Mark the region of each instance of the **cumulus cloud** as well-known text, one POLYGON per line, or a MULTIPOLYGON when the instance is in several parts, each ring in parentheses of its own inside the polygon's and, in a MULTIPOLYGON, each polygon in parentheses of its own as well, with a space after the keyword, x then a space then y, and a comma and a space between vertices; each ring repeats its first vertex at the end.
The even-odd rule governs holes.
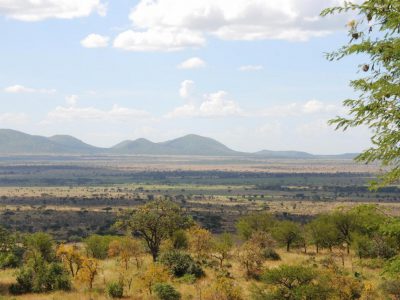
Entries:
POLYGON ((98 34, 90 34, 82 40, 81 41, 81 45, 86 48, 103 48, 108 46, 109 41, 109 37, 100 35, 98 34))
POLYGON ((38 89, 32 88, 16 84, 18 85, 14 85, 4 88, 4 92, 9 93, 17 94, 20 93, 33 93, 48 94, 52 94, 56 92, 56 90, 54 89, 38 89))
POLYGON ((122 107, 115 105, 109 110, 103 110, 93 107, 80 107, 74 104, 67 106, 59 106, 55 108, 55 110, 49 112, 45 121, 45 123, 49 123, 65 121, 87 120, 96 121, 127 121, 133 119, 145 119, 151 117, 149 113, 145 111, 122 107))
POLYGON ((206 66, 206 63, 201 59, 197 57, 192 57, 194 58, 190 58, 184 61, 177 66, 180 69, 191 69, 202 68, 206 66))
POLYGON ((77 105, 77 102, 79 98, 79 96, 75 95, 69 95, 71 96, 66 96, 65 99, 68 106, 73 106, 77 105))
POLYGON ((193 92, 195 84, 190 80, 186 80, 181 83, 179 91, 181 98, 186 102, 184 105, 177 107, 165 116, 169 118, 190 117, 220 117, 236 115, 241 115, 243 112, 239 105, 234 101, 230 99, 228 93, 224 91, 220 91, 213 93, 203 95, 202 99, 196 99, 196 98, 193 92))
POLYGON ((326 104, 320 101, 316 100, 311 100, 301 104, 297 103, 291 103, 283 105, 274 106, 264 109, 257 115, 266 116, 282 117, 295 116, 306 114, 329 113, 338 112, 340 109, 336 105, 326 104))
POLYGON ((315 0, 206 0, 199 1, 194 0, 140 0, 131 12, 129 17, 134 29, 123 32, 115 39, 114 47, 135 51, 163 51, 178 50, 189 47, 199 47, 204 45, 207 36, 212 36, 226 40, 263 40, 268 39, 298 41, 305 41, 311 38, 325 36, 342 27, 346 22, 344 18, 340 17, 332 19, 318 17, 321 10, 327 7, 340 4, 343 0, 329 0, 325 1, 315 0))
POLYGON ((179 93, 180 97, 184 99, 188 99, 192 97, 194 92, 195 86, 194 82, 191 80, 184 80, 181 84, 179 91, 179 93))
POLYGON ((205 38, 199 33, 184 29, 168 28, 154 28, 144 31, 139 31, 129 30, 121 33, 114 39, 113 46, 116 48, 129 51, 176 51, 191 47, 200 47, 205 45, 205 38))
POLYGON ((71 19, 81 17, 85 17, 95 12, 102 16, 106 15, 106 5, 99 0, 31 0, 0 0, 0 14, 15 19, 22 21, 39 21, 51 18, 66 19, 71 19))
POLYGON ((261 65, 246 65, 239 67, 239 69, 238 70, 243 72, 252 71, 260 71, 264 69, 265 68, 261 65))

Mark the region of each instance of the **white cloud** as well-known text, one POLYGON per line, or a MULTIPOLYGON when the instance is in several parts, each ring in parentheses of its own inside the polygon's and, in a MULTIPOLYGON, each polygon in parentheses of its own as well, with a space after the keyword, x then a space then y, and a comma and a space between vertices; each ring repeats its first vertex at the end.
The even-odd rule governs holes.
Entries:
POLYGON ((194 58, 190 58, 184 61, 177 66, 180 69, 191 69, 202 68, 206 66, 206 63, 201 59, 197 57, 192 57, 194 58))
POLYGON ((25 113, 2 113, 4 114, 0 114, 0 123, 2 126, 7 125, 18 125, 23 124, 27 122, 29 118, 28 117, 25 113))
POLYGON ((133 109, 122 107, 115 105, 109 110, 103 110, 93 107, 79 107, 76 105, 71 105, 66 107, 64 106, 59 106, 54 110, 48 113, 44 123, 50 123, 64 121, 88 120, 95 121, 126 121, 134 119, 142 119, 151 118, 150 114, 146 111, 133 109))
POLYGON ((245 72, 248 71, 260 71, 264 69, 265 68, 261 65, 246 65, 239 67, 239 69, 237 70, 245 72))
POLYGON ((88 16, 94 12, 96 12, 103 17, 106 13, 106 5, 99 0, 0 0, 0 14, 15 19, 23 21, 39 21, 51 18, 65 19, 69 19, 88 16))
POLYGON ((267 39, 297 41, 305 41, 311 38, 325 36, 343 27, 346 22, 346 17, 327 18, 323 19, 319 17, 321 10, 327 7, 340 4, 342 0, 242 0, 140 0, 131 12, 130 17, 134 29, 123 32, 117 37, 114 43, 114 47, 135 51, 164 51, 179 50, 189 47, 199 47, 204 45, 207 36, 213 36, 226 40, 263 40, 267 39))
POLYGON ((56 90, 54 89, 38 89, 22 86, 24 85, 17 85, 19 84, 15 85, 4 88, 4 92, 9 93, 17 94, 18 93, 33 93, 48 94, 52 94, 56 92, 56 90))
POLYGON ((190 80, 186 80, 181 83, 181 86, 179 92, 180 96, 187 102, 184 105, 177 107, 171 112, 166 115, 167 118, 192 117, 220 117, 236 115, 242 115, 243 111, 237 103, 229 98, 227 92, 221 91, 209 94, 204 94, 202 100, 198 101, 193 92, 195 84, 190 80))
POLYGON ((188 99, 192 97, 195 86, 194 82, 191 80, 184 80, 181 84, 179 91, 179 93, 180 97, 184 99, 188 99))
POLYGON ((331 104, 326 104, 320 101, 316 100, 311 100, 302 104, 296 103, 291 103, 283 105, 274 106, 265 109, 261 111, 258 115, 264 116, 283 117, 294 116, 298 116, 303 114, 307 114, 330 113, 337 112, 341 109, 336 106, 331 104))
POLYGON ((73 106, 77 105, 77 102, 79 98, 79 96, 75 95, 69 95, 71 96, 66 96, 65 99, 68 106, 73 106))
POLYGON ((228 99, 228 94, 224 91, 218 91, 218 92, 210 94, 204 96, 205 101, 201 103, 199 110, 200 111, 200 115, 205 116, 219 116, 240 115, 242 112, 242 110, 236 102, 232 100, 228 99))
POLYGON ((129 51, 176 51, 191 47, 200 47, 205 45, 205 38, 199 33, 185 29, 163 28, 153 28, 146 31, 138 31, 130 30, 120 33, 115 39, 113 45, 116 48, 129 51))
POLYGON ((109 37, 100 35, 98 34, 90 34, 82 40, 81 41, 81 45, 86 48, 103 48, 108 46, 109 41, 109 37))

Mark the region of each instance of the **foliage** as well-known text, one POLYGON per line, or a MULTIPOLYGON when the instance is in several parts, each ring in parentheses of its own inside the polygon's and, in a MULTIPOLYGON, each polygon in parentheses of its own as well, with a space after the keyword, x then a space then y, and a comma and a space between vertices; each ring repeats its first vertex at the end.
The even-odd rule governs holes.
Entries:
POLYGON ((81 283, 87 284, 88 288, 91 289, 93 288, 93 283, 95 278, 98 274, 99 270, 99 263, 97 259, 88 257, 83 257, 82 264, 81 268, 77 274, 77 277, 81 283))
POLYGON ((107 287, 107 294, 112 298, 121 298, 123 297, 124 287, 122 282, 118 281, 119 282, 113 282, 108 284, 107 287))
POLYGON ((212 236, 210 232, 206 229, 202 228, 198 226, 193 226, 188 230, 189 242, 189 247, 191 251, 195 254, 198 259, 204 259, 208 258, 210 254, 210 250, 212 249, 212 236))
POLYGON ((186 275, 193 275, 198 278, 203 276, 204 272, 200 266, 192 259, 190 255, 174 250, 165 253, 161 255, 159 262, 164 265, 167 266, 174 276, 179 277, 186 275))
POLYGON ((372 146, 357 157, 357 161, 369 163, 377 160, 390 169, 378 182, 373 183, 372 187, 377 188, 398 181, 400 177, 400 125, 398 121, 400 117, 400 37, 399 33, 400 15, 400 2, 396 0, 366 0, 359 2, 344 2, 343 6, 326 9, 322 12, 323 16, 351 11, 359 15, 359 20, 354 20, 348 23, 350 40, 349 44, 342 47, 337 51, 328 55, 329 60, 339 60, 347 56, 360 54, 367 59, 361 69, 368 75, 351 81, 350 85, 359 93, 357 98, 345 100, 343 105, 349 109, 349 116, 335 118, 329 122, 335 124, 337 129, 346 130, 351 127, 366 126, 372 129, 373 134, 371 138, 372 146))
POLYGON ((84 241, 87 253, 87 255, 92 257, 96 259, 104 259, 107 257, 109 246, 112 240, 111 236, 92 235, 87 238, 84 241))
POLYGON ((154 292, 158 298, 158 299, 163 300, 177 300, 181 299, 181 295, 174 287, 169 284, 165 283, 156 283, 153 288, 154 292))
POLYGON ((223 276, 219 276, 209 288, 206 292, 204 296, 204 300, 242 300, 244 299, 241 287, 233 279, 223 276))
POLYGON ((132 259, 134 259, 136 263, 136 267, 138 268, 140 267, 141 259, 144 253, 142 245, 140 242, 128 236, 113 240, 109 245, 108 253, 109 257, 115 257, 117 256, 125 269, 128 270, 129 264, 132 259))
POLYGON ((10 286, 10 292, 13 294, 20 294, 33 292, 38 293, 59 290, 69 290, 71 287, 70 279, 68 274, 61 264, 57 263, 47 263, 43 258, 39 258, 35 261, 31 260, 18 271, 17 276, 17 283, 10 286))
POLYGON ((275 227, 273 231, 273 235, 275 239, 286 246, 286 250, 289 252, 292 244, 302 239, 302 233, 299 225, 291 221, 281 221, 275 227))
POLYGON ((332 219, 330 215, 320 215, 309 223, 307 224, 307 228, 310 233, 312 241, 315 245, 318 253, 320 248, 327 248, 331 251, 334 246, 338 245, 340 241, 339 232, 332 219))
POLYGON ((188 237, 186 231, 182 230, 178 230, 172 234, 172 242, 174 249, 180 250, 184 250, 188 249, 189 245, 188 237))
POLYGON ((14 268, 19 267, 22 262, 23 255, 24 251, 18 242, 17 235, 11 233, 7 230, 1 227, 0 228, 0 269, 10 268, 14 268))
POLYGON ((184 216, 179 206, 175 205, 173 202, 165 200, 156 200, 140 207, 135 211, 129 211, 124 214, 117 223, 117 227, 129 229, 134 233, 139 235, 145 242, 153 258, 153 261, 156 261, 159 255, 161 243, 172 236, 176 230, 188 228, 192 223, 190 218, 184 216))
POLYGON ((254 232, 258 231, 270 233, 275 225, 276 221, 274 217, 270 214, 266 213, 255 213, 243 217, 237 222, 236 227, 239 234, 246 240, 250 238, 254 232))
POLYGON ((83 258, 79 251, 77 246, 75 245, 69 245, 61 244, 57 249, 56 254, 64 265, 69 271, 72 277, 75 277, 81 268, 83 262, 83 258))
POLYGON ((223 233, 223 234, 213 240, 213 257, 217 259, 219 262, 219 266, 222 270, 224 261, 228 259, 230 256, 230 252, 233 246, 233 242, 232 237, 231 235, 227 233, 223 233))
POLYGON ((381 288, 388 297, 389 295, 389 299, 396 299, 396 300, 400 299, 400 280, 395 280, 386 280, 381 284, 381 288))
POLYGON ((152 295, 153 288, 156 284, 160 283, 164 283, 168 281, 170 276, 170 275, 166 267, 158 263, 153 263, 149 265, 145 271, 141 276, 142 285, 146 288, 150 295, 151 293, 152 295))
POLYGON ((54 245, 53 238, 48 234, 42 232, 39 232, 26 236, 24 244, 26 251, 25 255, 26 259, 30 259, 37 260, 40 258, 47 262, 51 262, 55 259, 54 245))
POLYGON ((271 289, 254 291, 253 296, 254 299, 271 299, 281 300, 285 299, 296 300, 308 299, 310 300, 314 299, 316 300, 331 299, 332 290, 329 288, 329 284, 327 278, 310 267, 300 266, 293 266, 283 265, 275 269, 268 270, 263 274, 262 279, 268 286, 272 286, 271 289))

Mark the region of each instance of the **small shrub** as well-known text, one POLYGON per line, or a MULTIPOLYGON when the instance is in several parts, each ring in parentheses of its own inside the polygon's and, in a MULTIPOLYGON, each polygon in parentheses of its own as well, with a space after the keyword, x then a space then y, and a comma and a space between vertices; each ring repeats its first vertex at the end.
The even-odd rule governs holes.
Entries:
POLYGON ((122 298, 123 296, 123 286, 122 282, 113 282, 109 284, 108 283, 107 290, 107 294, 112 298, 122 298))
POLYGON ((181 299, 181 294, 172 286, 166 283, 159 283, 155 285, 153 289, 158 299, 163 300, 177 300, 181 299))
POLYGON ((178 277, 182 277, 186 274, 191 274, 198 278, 202 277, 204 274, 204 272, 200 266, 194 261, 190 255, 176 251, 170 251, 163 254, 160 258, 160 262, 166 266, 170 269, 174 276, 178 277))

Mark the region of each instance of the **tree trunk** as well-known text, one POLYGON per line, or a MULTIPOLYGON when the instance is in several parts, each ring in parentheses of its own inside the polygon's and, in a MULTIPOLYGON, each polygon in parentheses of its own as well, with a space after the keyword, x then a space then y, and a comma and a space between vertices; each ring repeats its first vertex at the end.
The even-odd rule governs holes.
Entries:
POLYGON ((286 248, 288 253, 290 250, 290 242, 287 242, 287 247, 286 248))

